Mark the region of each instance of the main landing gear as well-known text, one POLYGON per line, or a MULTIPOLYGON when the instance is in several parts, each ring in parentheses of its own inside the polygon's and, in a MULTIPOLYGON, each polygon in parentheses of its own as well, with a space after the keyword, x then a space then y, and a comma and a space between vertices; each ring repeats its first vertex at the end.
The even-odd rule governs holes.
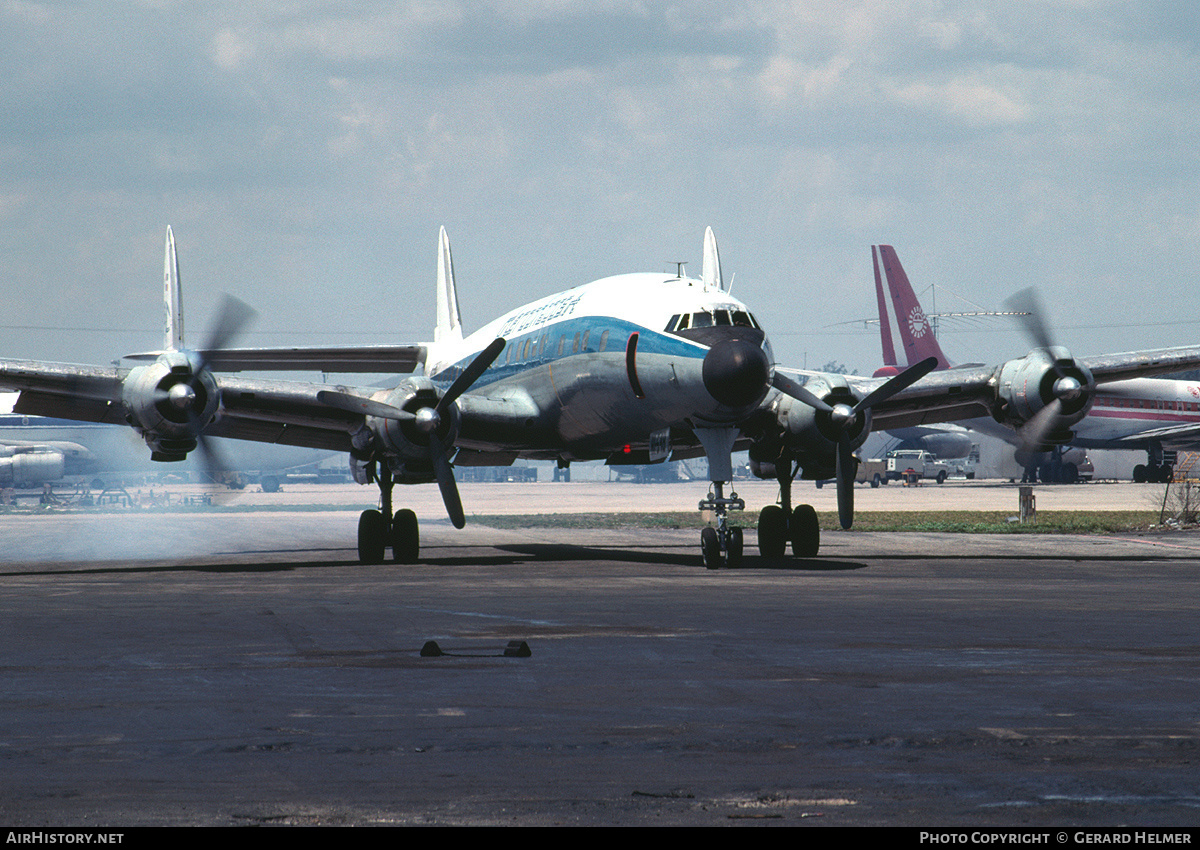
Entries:
POLYGON ((392 492, 394 484, 391 471, 384 467, 376 479, 381 492, 380 509, 364 511, 360 516, 358 531, 358 550, 360 562, 366 564, 379 564, 384 562, 386 549, 390 546, 394 563, 415 564, 419 555, 419 528, 415 513, 407 508, 392 513, 392 492))
POLYGON ((768 558, 782 558, 785 554, 790 541, 793 555, 797 557, 814 557, 819 553, 820 531, 815 509, 807 503, 791 508, 791 489, 792 479, 790 475, 778 478, 780 486, 780 504, 765 506, 760 513, 758 528, 759 549, 762 556, 768 558))

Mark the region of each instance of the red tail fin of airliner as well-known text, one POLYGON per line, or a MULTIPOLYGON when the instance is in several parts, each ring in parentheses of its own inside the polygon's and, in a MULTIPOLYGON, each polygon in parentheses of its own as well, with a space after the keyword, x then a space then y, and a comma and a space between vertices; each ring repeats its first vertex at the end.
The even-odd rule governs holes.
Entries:
POLYGON ((951 364, 941 349, 928 320, 918 301, 893 247, 885 245, 873 247, 876 270, 877 295, 880 301, 881 333, 886 361, 892 345, 879 279, 879 264, 882 263, 892 300, 895 318, 903 348, 904 363, 896 364, 901 367, 917 363, 929 357, 935 357, 938 362, 937 369, 949 369, 951 364))

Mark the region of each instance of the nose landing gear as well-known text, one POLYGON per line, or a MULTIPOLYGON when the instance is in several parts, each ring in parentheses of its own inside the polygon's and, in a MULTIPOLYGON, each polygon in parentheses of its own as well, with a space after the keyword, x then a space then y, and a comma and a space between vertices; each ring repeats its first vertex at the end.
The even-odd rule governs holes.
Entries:
POLYGON ((719 569, 723 566, 734 568, 740 566, 744 547, 743 528, 729 526, 727 511, 732 510, 744 510, 745 502, 732 490, 728 498, 723 495, 724 481, 714 481, 707 497, 699 502, 699 511, 712 511, 715 515, 717 527, 707 527, 701 530, 701 551, 705 567, 711 570, 719 569))

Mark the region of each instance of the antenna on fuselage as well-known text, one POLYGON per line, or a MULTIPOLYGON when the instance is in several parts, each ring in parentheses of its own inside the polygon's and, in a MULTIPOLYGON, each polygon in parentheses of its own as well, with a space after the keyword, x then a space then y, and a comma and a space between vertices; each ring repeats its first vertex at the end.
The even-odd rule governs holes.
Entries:
POLYGON ((684 269, 687 264, 687 261, 675 261, 677 268, 677 278, 681 280, 685 279, 684 269))

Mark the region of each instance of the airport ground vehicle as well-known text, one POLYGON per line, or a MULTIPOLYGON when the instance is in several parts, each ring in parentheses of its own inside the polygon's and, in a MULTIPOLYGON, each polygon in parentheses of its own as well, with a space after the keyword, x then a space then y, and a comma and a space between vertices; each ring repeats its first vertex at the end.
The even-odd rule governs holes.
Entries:
POLYGON ((899 450, 888 454, 886 461, 886 475, 889 480, 903 480, 914 475, 920 479, 932 479, 941 485, 949 476, 949 466, 931 453, 923 450, 899 450))
POLYGON ((876 488, 882 484, 886 484, 889 480, 887 474, 887 460, 880 458, 864 459, 859 461, 856 477, 856 483, 869 483, 872 488, 876 488))

